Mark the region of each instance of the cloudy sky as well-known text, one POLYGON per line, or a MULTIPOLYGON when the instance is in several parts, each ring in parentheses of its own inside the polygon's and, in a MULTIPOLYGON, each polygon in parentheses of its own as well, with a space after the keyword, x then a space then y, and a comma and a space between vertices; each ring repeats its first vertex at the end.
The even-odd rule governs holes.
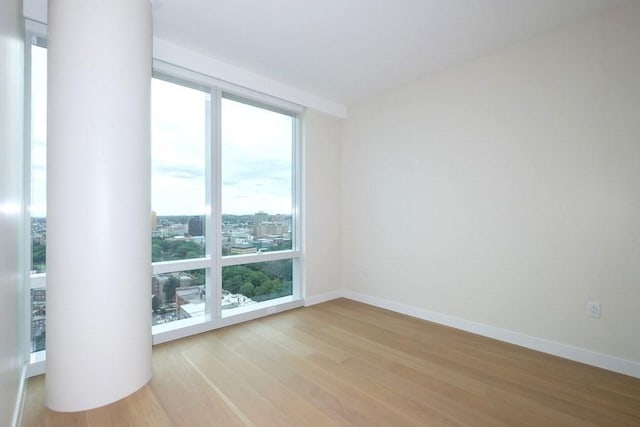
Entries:
MULTIPOLYGON (((223 98, 222 105, 222 157, 222 213, 235 214, 251 214, 261 211, 286 214, 291 213, 292 175, 292 118, 287 116, 223 98)), ((152 208, 159 215, 201 214, 205 212, 205 174, 207 105, 210 99, 207 93, 154 79, 152 89, 152 208)))
MULTIPOLYGON (((261 211, 271 213, 291 214, 292 199, 292 117, 229 100, 222 99, 222 213, 237 214, 251 214, 261 211)), ((211 98, 205 92, 154 79, 152 86, 152 209, 159 215, 198 215, 206 212, 205 186, 206 182, 205 170, 207 119, 207 106, 211 98)), ((32 164, 31 210, 33 216, 46 216, 46 50, 35 46, 32 61, 33 76, 32 164)))
POLYGON ((42 217, 46 215, 46 119, 47 121, 46 100, 47 83, 46 76, 46 49, 37 46, 33 46, 32 65, 32 72, 31 77, 32 81, 31 130, 32 143, 31 154, 32 171, 31 180, 31 215, 35 217, 42 217))

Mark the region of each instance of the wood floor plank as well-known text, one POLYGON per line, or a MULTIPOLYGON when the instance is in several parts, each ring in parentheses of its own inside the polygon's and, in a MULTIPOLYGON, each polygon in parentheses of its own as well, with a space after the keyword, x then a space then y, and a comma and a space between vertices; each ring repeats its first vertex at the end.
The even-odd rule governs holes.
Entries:
POLYGON ((31 378, 28 383, 22 426, 29 426, 294 426, 404 425, 507 426, 640 426, 640 379, 599 369, 348 300, 340 299, 310 307, 299 309, 156 346, 153 351, 153 378, 145 387, 127 398, 101 408, 74 413, 59 413, 46 409, 44 402, 44 377, 31 378))
POLYGON ((154 392, 160 405, 164 408, 172 408, 167 414, 173 426, 182 426, 207 425, 214 419, 219 421, 220 425, 231 426, 242 426, 247 425, 213 388, 209 386, 206 380, 197 374, 177 349, 181 347, 188 347, 189 339, 181 340, 180 345, 162 345, 154 347, 153 360, 153 376, 149 386, 154 392))
MULTIPOLYGON (((407 342, 397 339, 395 335, 379 329, 358 318, 351 319, 358 328, 358 332, 340 345, 348 346, 359 342, 363 343, 362 349, 352 351, 363 351, 381 355, 385 352, 394 353, 398 347, 402 349, 402 354, 396 354, 394 361, 395 369, 408 370, 408 376, 413 377, 423 375, 423 381, 432 381, 436 379, 454 385, 463 390, 476 390, 476 394, 480 393, 488 396, 489 390, 494 390, 491 394, 492 398, 506 399, 512 405, 521 407, 520 417, 530 412, 537 414, 546 414, 555 420, 563 420, 566 425, 571 425, 573 419, 579 426, 594 422, 604 423, 611 416, 610 412, 592 411, 593 400, 583 390, 579 393, 574 393, 567 399, 562 398, 569 389, 566 384, 550 399, 549 384, 537 389, 532 383, 539 381, 537 376, 527 374, 528 369, 508 372, 503 363, 493 364, 484 359, 476 360, 471 364, 465 363, 466 355, 449 352, 445 346, 439 346, 435 353, 431 351, 422 351, 415 342, 407 342), (584 402, 581 406, 573 402, 580 396, 584 402), (513 402, 516 398, 522 401, 517 405, 513 402), (504 390, 501 397, 495 390, 504 390), (544 407, 545 411, 538 411, 536 407, 544 407), (375 343, 367 343, 368 340, 375 340, 375 343), (439 373, 432 368, 441 369, 439 373), (423 359, 431 362, 422 363, 423 359)), ((483 340, 492 345, 498 344, 509 347, 514 347, 481 337, 474 337, 474 340, 483 340)), ((525 418, 533 424, 550 421, 529 416, 525 418)), ((323 314, 327 320, 339 316, 337 310, 329 310, 332 314, 323 314)), ((342 339, 342 331, 334 334, 333 339, 342 339)), ((467 403, 477 400, 472 396, 468 396, 467 403)), ((617 414, 619 418, 629 422, 622 414, 617 414)), ((574 364, 573 362, 557 360, 556 362, 574 364)), ((536 353, 521 348, 520 352, 536 353)), ((344 324, 344 320, 336 323, 344 324)), ((482 402, 489 402, 488 398, 482 402)))
MULTIPOLYGON (((428 420, 440 424, 455 424, 454 420, 449 419, 428 406, 424 406, 412 399, 415 395, 403 394, 404 389, 389 387, 385 384, 376 382, 376 378, 380 376, 380 371, 377 367, 372 369, 364 375, 351 375, 367 361, 360 359, 356 361, 346 352, 342 350, 336 351, 336 347, 312 338, 308 335, 296 333, 292 328, 277 335, 279 342, 283 336, 289 339, 301 338, 314 347, 316 351, 306 356, 306 361, 314 364, 324 370, 328 375, 347 378, 349 384, 357 384, 358 388, 370 394, 374 394, 376 399, 394 406, 403 408, 413 414, 421 414, 418 418, 424 421, 428 420), (350 366, 348 362, 354 362, 350 366)), ((254 328, 270 339, 273 335, 274 328, 262 322, 259 328, 254 328)), ((271 369, 277 369, 282 365, 275 359, 271 369)), ((259 348, 272 348, 267 343, 261 344, 259 348)), ((305 368, 303 372, 309 370, 305 368)), ((395 384, 399 384, 396 380, 395 384)))
POLYGON ((169 419, 151 391, 148 386, 145 386, 128 397, 112 404, 91 410, 85 412, 86 422, 87 426, 96 427, 120 426, 127 427, 147 426, 152 427, 168 427, 172 425, 169 419))
MULTIPOLYGON (((270 413, 273 418, 273 424, 278 426, 281 419, 286 420, 289 425, 329 425, 331 420, 268 373, 262 366, 254 364, 252 359, 228 347, 224 341, 217 339, 208 341, 197 350, 193 350, 184 354, 213 382, 229 381, 224 389, 231 395, 238 389, 237 383, 242 383, 243 388, 248 387, 256 396, 261 398, 272 406, 270 413), (225 367, 224 371, 233 371, 233 376, 228 379, 221 379, 228 374, 211 368, 211 358, 216 358, 225 367)), ((259 410, 253 418, 257 424, 266 420, 265 412, 259 410)))
MULTIPOLYGON (((283 348, 278 349, 278 345, 259 335, 254 335, 243 340, 235 340, 235 346, 241 346, 240 353, 251 357, 257 363, 263 366, 267 363, 266 359, 270 358, 270 364, 266 371, 271 373, 278 372, 274 377, 281 379, 287 374, 281 372, 282 368, 292 371, 296 371, 299 375, 298 379, 306 379, 307 383, 314 383, 319 385, 326 395, 328 388, 332 390, 332 402, 348 400, 356 411, 349 416, 348 421, 361 420, 367 425, 375 425, 382 421, 389 422, 393 419, 403 425, 409 425, 414 421, 403 413, 395 410, 392 403, 387 400, 378 399, 378 405, 372 406, 369 402, 374 396, 369 389, 364 389, 357 384, 344 381, 336 370, 325 371, 317 364, 313 362, 313 356, 319 353, 315 352, 302 358, 293 357, 283 348), (276 350, 269 354, 262 352, 265 348, 276 350), (331 387, 323 387, 324 381, 330 381, 331 387)), ((304 394, 304 390, 298 389, 297 384, 282 382, 288 387, 291 387, 304 394)))
POLYGON ((44 376, 40 376, 29 379, 28 383, 23 415, 22 426, 27 427, 43 427, 56 426, 83 427, 88 425, 85 412, 69 413, 63 413, 50 410, 45 407, 45 380, 44 376))
MULTIPOLYGON (((567 412, 584 424, 592 421, 604 423, 610 416, 612 412, 603 413, 591 410, 598 397, 593 393, 589 393, 583 383, 579 389, 572 390, 570 384, 560 382, 557 377, 541 381, 542 369, 532 372, 528 369, 522 369, 522 359, 528 356, 540 356, 534 352, 481 337, 472 337, 476 344, 473 353, 480 343, 484 353, 483 357, 471 359, 472 363, 468 363, 466 354, 451 352, 446 345, 438 346, 436 352, 423 350, 417 340, 408 341, 388 332, 379 330, 373 323, 367 323, 366 316, 361 313, 358 317, 351 320, 358 325, 358 333, 349 340, 350 342, 370 339, 376 341, 372 346, 376 352, 392 354, 397 347, 402 349, 404 359, 399 366, 411 365, 413 359, 433 361, 432 365, 443 369, 439 378, 447 377, 445 381, 451 383, 459 380, 468 383, 456 385, 468 390, 480 385, 484 387, 490 386, 497 390, 504 390, 508 399, 512 400, 522 397, 521 407, 533 406, 534 413, 536 406, 543 405, 550 416, 557 420, 564 418, 567 412), (501 356, 499 361, 492 363, 486 351, 494 346, 516 350, 520 357, 508 362, 501 356), (508 369, 514 363, 518 365, 518 369, 508 369), (584 403, 579 405, 575 403, 576 399, 584 403), (553 391, 551 399, 549 391, 553 391)), ((627 410, 634 407, 636 400, 619 398, 616 402, 608 402, 618 410, 617 416, 626 422, 631 422, 635 416, 625 417, 627 410)), ((332 306, 324 316, 328 319, 340 316, 340 310, 332 306)), ((550 358, 554 361, 567 365, 578 365, 558 358, 550 358)), ((337 324, 345 324, 344 319, 338 319, 337 324)), ((490 350, 495 354, 504 353, 499 350, 490 350)), ((419 362, 422 368, 429 366, 419 362)), ((432 328, 443 328, 432 324, 432 328)), ((423 372, 418 365, 418 372, 423 372)), ((340 345, 351 345, 345 342, 340 345)))

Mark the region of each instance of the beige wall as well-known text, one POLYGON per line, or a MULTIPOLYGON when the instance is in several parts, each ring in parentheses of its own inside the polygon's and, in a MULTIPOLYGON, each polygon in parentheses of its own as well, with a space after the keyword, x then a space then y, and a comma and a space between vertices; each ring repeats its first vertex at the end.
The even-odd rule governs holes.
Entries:
POLYGON ((529 41, 433 75, 350 107, 349 118, 345 125, 342 158, 343 249, 344 287, 356 292, 628 360, 640 362, 640 76, 640 3, 636 2, 608 13, 579 22, 529 41), (602 303, 602 319, 586 318, 586 301, 602 303))
POLYGON ((0 300, 2 304, 0 311, 0 426, 11 426, 22 380, 21 372, 25 362, 25 354, 23 310, 19 310, 23 300, 23 289, 21 255, 23 250, 20 244, 21 229, 22 173, 23 77, 24 73, 23 64, 24 50, 21 11, 21 3, 16 0, 3 0, 0 4, 0 300))
POLYGON ((305 267, 305 297, 310 298, 337 291, 341 289, 340 265, 341 261, 341 202, 341 160, 341 136, 342 120, 309 109, 304 116, 304 166, 306 207, 305 214, 305 253, 304 257, 305 267))

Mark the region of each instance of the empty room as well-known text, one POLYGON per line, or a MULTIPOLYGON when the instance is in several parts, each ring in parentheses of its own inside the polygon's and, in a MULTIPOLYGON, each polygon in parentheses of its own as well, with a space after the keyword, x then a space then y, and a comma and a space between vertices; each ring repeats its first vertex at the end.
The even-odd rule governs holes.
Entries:
POLYGON ((0 426, 296 426, 301 425, 636 426, 640 424, 640 6, 639 0, 359 0, 349 1, 3 0, 0 7, 0 336, 0 426))

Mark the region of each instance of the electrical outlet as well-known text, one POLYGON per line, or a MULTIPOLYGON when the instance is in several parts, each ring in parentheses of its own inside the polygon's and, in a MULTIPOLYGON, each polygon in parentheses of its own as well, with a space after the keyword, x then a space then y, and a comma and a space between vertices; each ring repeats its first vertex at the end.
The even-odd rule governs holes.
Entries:
POLYGON ((588 302, 587 305, 587 316, 595 318, 600 318, 601 316, 601 307, 600 303, 594 302, 588 302))

